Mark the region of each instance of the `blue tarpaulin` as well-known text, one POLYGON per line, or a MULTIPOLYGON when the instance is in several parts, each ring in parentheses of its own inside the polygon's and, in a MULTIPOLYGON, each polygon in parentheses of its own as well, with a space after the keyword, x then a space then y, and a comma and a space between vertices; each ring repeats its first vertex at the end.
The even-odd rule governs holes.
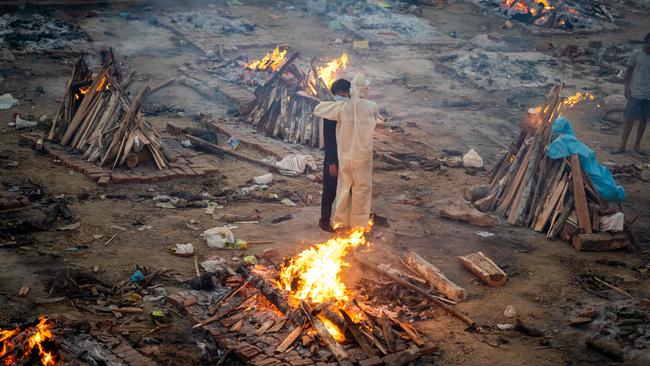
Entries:
POLYGON ((576 138, 575 133, 569 120, 564 117, 559 117, 554 122, 552 128, 552 134, 555 138, 548 147, 548 157, 552 159, 558 159, 567 157, 576 153, 579 157, 582 169, 589 175, 597 192, 603 197, 611 201, 621 200, 625 200, 625 192, 623 187, 617 185, 610 171, 603 165, 598 163, 595 152, 586 145, 576 138))

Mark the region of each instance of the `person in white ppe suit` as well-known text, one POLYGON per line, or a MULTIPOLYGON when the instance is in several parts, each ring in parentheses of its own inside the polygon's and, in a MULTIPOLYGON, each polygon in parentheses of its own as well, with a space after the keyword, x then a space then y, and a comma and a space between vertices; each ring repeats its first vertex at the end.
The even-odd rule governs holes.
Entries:
POLYGON ((332 101, 319 103, 314 110, 314 115, 337 122, 336 130, 337 148, 339 164, 336 197, 333 208, 332 227, 336 229, 361 227, 365 228, 369 223, 372 193, 373 143, 373 134, 376 124, 383 121, 376 103, 366 99, 369 83, 363 74, 357 73, 351 82, 350 99, 343 101, 332 101))

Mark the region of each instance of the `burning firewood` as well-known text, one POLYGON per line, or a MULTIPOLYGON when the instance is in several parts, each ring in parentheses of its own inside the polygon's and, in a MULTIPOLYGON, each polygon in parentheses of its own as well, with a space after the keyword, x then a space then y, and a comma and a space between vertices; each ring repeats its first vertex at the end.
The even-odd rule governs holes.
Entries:
MULTIPOLYGON (((499 162, 492 173, 490 190, 485 197, 474 202, 474 206, 481 211, 494 211, 512 225, 523 225, 528 226, 539 232, 547 232, 547 238, 555 238, 565 227, 572 212, 576 212, 578 231, 586 234, 593 233, 595 226, 593 220, 597 218, 598 211, 608 205, 594 187, 589 176, 584 172, 576 155, 566 158, 553 160, 548 157, 546 149, 552 138, 552 126, 562 109, 572 107, 578 101, 592 98, 588 95, 579 93, 561 100, 562 84, 558 84, 551 89, 543 105, 538 108, 537 113, 530 121, 531 125, 524 129, 505 155, 499 162)), ((610 249, 621 249, 618 245, 610 249)))

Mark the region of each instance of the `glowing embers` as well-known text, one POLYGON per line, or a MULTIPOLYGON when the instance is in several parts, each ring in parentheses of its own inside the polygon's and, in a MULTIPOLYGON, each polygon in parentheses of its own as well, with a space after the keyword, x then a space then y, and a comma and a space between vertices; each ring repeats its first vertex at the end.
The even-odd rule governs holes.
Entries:
POLYGON ((4 365, 14 365, 23 361, 29 364, 40 361, 40 364, 44 366, 51 366, 59 364, 56 360, 56 356, 52 350, 54 339, 54 335, 52 330, 53 326, 46 317, 41 316, 34 325, 23 326, 8 330, 0 330, 0 362, 4 365))

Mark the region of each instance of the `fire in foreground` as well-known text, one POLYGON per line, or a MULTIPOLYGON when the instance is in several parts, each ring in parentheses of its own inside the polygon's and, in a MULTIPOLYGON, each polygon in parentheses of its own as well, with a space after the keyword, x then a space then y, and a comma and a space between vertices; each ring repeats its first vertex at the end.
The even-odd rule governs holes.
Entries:
POLYGON ((43 366, 52 366, 57 365, 54 353, 46 349, 54 340, 54 335, 52 331, 52 325, 45 316, 40 316, 36 325, 18 327, 10 330, 0 330, 0 362, 4 365, 15 365, 20 361, 39 360, 43 366))
POLYGON ((357 228, 344 237, 336 237, 329 240, 325 243, 315 245, 305 250, 295 257, 290 259, 280 270, 280 287, 288 292, 291 300, 296 302, 305 301, 315 304, 319 304, 331 301, 337 302, 349 300, 349 293, 340 276, 343 269, 350 265, 343 259, 350 249, 369 245, 365 237, 366 229, 357 228))

